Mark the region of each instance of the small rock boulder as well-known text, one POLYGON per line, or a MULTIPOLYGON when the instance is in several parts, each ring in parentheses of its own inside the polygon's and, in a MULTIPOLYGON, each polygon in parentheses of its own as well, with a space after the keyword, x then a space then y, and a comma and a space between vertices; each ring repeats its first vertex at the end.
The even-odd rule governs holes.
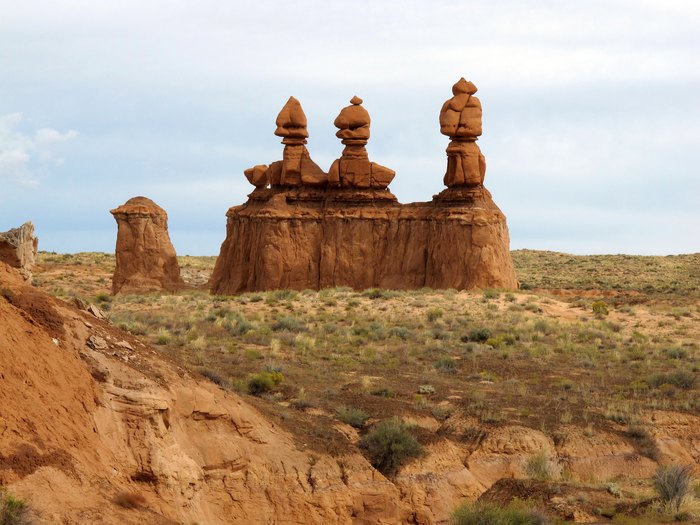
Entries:
POLYGON ((181 278, 175 250, 168 235, 167 222, 167 212, 148 198, 139 196, 128 200, 125 204, 111 211, 118 225, 116 248, 116 266, 112 281, 113 294, 156 291, 176 291, 186 286, 181 278))
POLYGON ((35 263, 38 246, 38 239, 34 234, 34 227, 32 222, 26 222, 18 228, 14 228, 4 232, 0 232, 0 260, 17 269, 26 280, 30 280, 32 276, 31 270, 35 263))

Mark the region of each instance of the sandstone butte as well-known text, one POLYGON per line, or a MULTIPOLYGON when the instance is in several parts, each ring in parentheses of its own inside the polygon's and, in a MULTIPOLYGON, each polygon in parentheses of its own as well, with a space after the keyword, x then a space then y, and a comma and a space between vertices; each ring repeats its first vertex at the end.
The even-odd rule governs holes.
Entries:
POLYGON ((139 196, 130 199, 124 204, 110 211, 118 224, 118 230, 115 253, 116 257, 116 266, 112 281, 112 294, 157 291, 178 291, 186 286, 181 278, 175 250, 169 237, 167 226, 167 213, 150 199, 139 196))
POLYGON ((17 228, 13 228, 5 232, 0 232, 0 260, 19 270, 20 274, 27 280, 31 280, 32 275, 31 271, 35 263, 38 247, 38 239, 34 233, 34 227, 32 222, 26 222, 17 228))
MULTIPOLYGON (((376 471, 358 451, 350 427, 332 423, 348 436, 348 449, 341 457, 305 448, 305 443, 265 417, 241 397, 193 375, 128 333, 87 312, 28 285, 14 268, 0 262, 0 487, 29 502, 37 525, 167 525, 196 523, 209 525, 277 523, 283 524, 432 525, 449 523, 451 513, 461 501, 483 499, 498 502, 515 494, 532 495, 537 487, 527 486, 525 464, 534 454, 545 452, 556 464, 565 465, 573 481, 652 477, 658 463, 637 454, 633 445, 619 431, 568 427, 565 441, 558 441, 539 430, 510 423, 490 428, 479 441, 445 438, 427 443, 425 453, 389 478, 376 471)), ((650 423, 662 464, 697 464, 697 415, 657 410, 650 423)), ((586 489, 578 488, 575 495, 559 492, 556 484, 548 489, 557 514, 581 522, 596 522, 596 517, 579 509, 576 503, 586 489)), ((479 426, 478 419, 452 416, 444 425, 445 436, 465 435, 479 426)), ((616 498, 601 487, 590 496, 607 508, 616 506, 616 498)))
POLYGON ((268 165, 257 165, 245 171, 245 176, 255 188, 244 205, 231 207, 227 213, 227 231, 210 283, 211 293, 224 294, 273 289, 317 289, 336 286, 349 286, 356 289, 378 288, 407 289, 427 287, 440 289, 517 288, 518 284, 509 250, 509 236, 505 217, 484 185, 485 160, 475 142, 481 133, 481 107, 474 84, 462 79, 453 86, 453 96, 443 105, 439 118, 441 132, 451 139, 447 151, 448 160, 444 183, 448 187, 429 202, 400 204, 388 187, 395 175, 393 170, 370 161, 365 147, 370 137, 370 116, 357 96, 340 113, 334 123, 345 149, 326 174, 312 161, 305 145, 308 137, 306 117, 298 100, 291 97, 278 116, 275 134, 283 138, 283 159, 268 165))

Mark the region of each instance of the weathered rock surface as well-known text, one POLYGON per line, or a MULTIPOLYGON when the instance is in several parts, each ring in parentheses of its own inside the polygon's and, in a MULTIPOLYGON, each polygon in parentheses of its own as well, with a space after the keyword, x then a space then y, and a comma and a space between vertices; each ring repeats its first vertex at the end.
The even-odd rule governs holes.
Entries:
POLYGON ((150 199, 140 196, 129 199, 126 203, 111 211, 118 225, 116 248, 116 266, 112 281, 113 294, 124 293, 156 291, 160 290, 175 291, 185 286, 181 278, 175 250, 169 237, 167 226, 167 213, 150 199))
MULTIPOLYGON (((556 441, 540 431, 511 423, 481 428, 478 419, 457 414, 447 419, 436 433, 444 437, 427 445, 425 455, 402 468, 393 480, 375 471, 348 438, 348 451, 341 457, 306 450, 298 440, 250 406, 242 397, 195 378, 134 337, 89 314, 25 284, 15 270, 0 262, 0 380, 0 485, 22 498, 38 513, 36 524, 168 525, 195 522, 209 525, 275 523, 318 524, 445 524, 460 501, 478 499, 505 503, 515 497, 544 501, 548 508, 568 519, 584 519, 600 500, 606 508, 615 501, 600 490, 523 481, 527 460, 537 453, 547 453, 553 465, 568 469, 573 481, 650 478, 656 469, 656 462, 639 456, 621 437, 623 428, 591 431, 573 426, 561 428, 556 441), (144 502, 139 508, 128 509, 115 503, 124 494, 138 495, 144 502), (580 493, 587 495, 584 502, 574 497, 580 493)), ((656 410, 644 422, 659 447, 663 464, 686 463, 698 469, 700 416, 656 410)))
MULTIPOLYGON (((297 177, 294 184, 280 184, 263 164, 246 171, 246 177, 256 187, 245 204, 230 208, 227 213, 227 233, 210 282, 212 293, 224 294, 281 288, 312 289, 335 286, 348 286, 358 289, 374 287, 404 289, 427 287, 464 289, 479 288, 517 288, 518 284, 509 250, 509 238, 506 219, 483 184, 485 161, 474 141, 481 132, 481 108, 474 85, 462 79, 453 87, 454 97, 446 102, 440 114, 441 131, 453 137, 448 150, 447 188, 429 202, 400 205, 387 187, 396 173, 369 160, 365 147, 370 135, 370 118, 359 97, 353 97, 351 105, 343 109, 335 121, 338 136, 345 146, 342 156, 333 163, 324 182, 319 176, 314 184, 307 184, 303 177, 297 177)), ((282 120, 298 133, 300 141, 307 122, 299 107, 288 102, 278 118, 278 132, 282 114, 297 115, 282 120)))
POLYGON ((34 225, 30 222, 26 222, 18 228, 14 228, 0 234, 0 261, 4 262, 12 267, 17 268, 25 280, 30 280, 32 276, 32 269, 35 263, 38 246, 38 239, 34 234, 34 225))

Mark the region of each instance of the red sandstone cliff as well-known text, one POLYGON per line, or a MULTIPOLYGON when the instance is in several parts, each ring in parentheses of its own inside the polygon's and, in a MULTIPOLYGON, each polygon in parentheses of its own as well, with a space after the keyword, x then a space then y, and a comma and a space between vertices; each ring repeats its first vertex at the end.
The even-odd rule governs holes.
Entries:
POLYGON ((227 213, 227 232, 210 283, 212 293, 224 294, 281 288, 310 289, 337 286, 349 286, 358 289, 374 287, 404 289, 427 287, 464 289, 481 288, 517 288, 518 284, 509 250, 509 238, 506 219, 484 186, 485 161, 475 141, 481 132, 481 104, 474 95, 476 87, 462 79, 453 88, 453 97, 444 104, 440 115, 441 131, 452 139, 447 149, 448 163, 444 180, 448 188, 428 202, 400 205, 387 187, 395 175, 393 171, 369 160, 365 147, 370 135, 370 117, 357 96, 342 110, 335 123, 345 148, 324 179, 310 159, 306 165, 296 160, 308 158, 306 120, 298 100, 291 98, 278 117, 276 134, 284 137, 284 159, 268 166, 259 165, 246 171, 246 176, 256 189, 245 204, 230 208, 227 213), (280 177, 279 173, 296 175, 280 177))

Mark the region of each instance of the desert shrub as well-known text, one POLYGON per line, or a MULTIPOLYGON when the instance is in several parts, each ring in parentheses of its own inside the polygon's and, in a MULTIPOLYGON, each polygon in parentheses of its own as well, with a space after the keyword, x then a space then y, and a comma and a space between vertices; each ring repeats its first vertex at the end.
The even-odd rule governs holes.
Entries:
POLYGON ((449 357, 445 357, 438 360, 434 363, 435 368, 439 371, 445 373, 453 374, 457 372, 457 364, 455 360, 449 357))
POLYGON ((452 523, 455 525, 546 525, 551 523, 545 515, 533 509, 523 508, 517 505, 511 504, 507 506, 491 503, 480 503, 466 503, 457 508, 453 514, 452 523))
POLYGON ((688 357, 688 353, 686 350, 677 348, 672 348, 664 351, 667 357, 671 359, 685 359, 688 357))
POLYGON ((483 298, 486 299, 492 299, 497 298, 500 296, 500 292, 496 290, 492 289, 488 289, 483 292, 483 298))
POLYGON ((647 382, 651 388, 659 388, 664 385, 671 385, 683 389, 690 389, 694 387, 697 379, 694 373, 683 370, 678 370, 678 371, 666 374, 656 374, 648 378, 647 382))
POLYGON ((374 288, 375 289, 371 289, 365 290, 362 294, 362 295, 370 299, 383 299, 387 297, 385 292, 382 290, 374 288))
POLYGON ((295 300, 298 296, 298 292, 293 290, 287 289, 279 289, 268 293, 268 299, 274 302, 274 301, 295 300))
POLYGON ((358 429, 362 428, 369 417, 365 412, 360 409, 348 407, 341 407, 338 411, 338 418, 343 422, 353 427, 358 429))
POLYGON ((626 432, 627 436, 631 438, 634 443, 635 447, 640 454, 649 458, 655 461, 659 460, 660 453, 653 435, 644 427, 638 424, 634 424, 629 426, 626 432))
POLYGON ((249 394, 258 395, 269 392, 277 385, 283 381, 284 377, 282 373, 277 371, 270 372, 266 371, 252 375, 249 380, 247 386, 249 394))
POLYGON ((372 430, 361 439, 359 445, 365 452, 372 465, 384 474, 389 475, 395 473, 410 459, 422 455, 422 446, 412 435, 407 425, 398 416, 382 421, 374 426, 372 430))
POLYGON ((389 331, 390 336, 399 338, 405 340, 409 338, 411 334, 411 330, 406 327, 402 326, 395 326, 397 327, 392 327, 389 331))
POLYGON ((428 322, 434 322, 443 316, 444 313, 442 309, 438 308, 431 308, 427 310, 426 315, 428 322))
POLYGON ((294 317, 288 316, 281 316, 283 317, 278 317, 271 327, 273 331, 281 331, 300 332, 305 331, 306 328, 303 323, 294 317))
POLYGON ((653 483, 661 501, 676 512, 679 512, 681 506, 692 490, 693 472, 691 465, 672 465, 670 466, 660 466, 657 470, 653 478, 653 483))
POLYGON ((596 301, 591 304, 591 308, 593 312, 596 317, 601 318, 607 316, 609 313, 608 304, 603 301, 596 301))
POLYGON ((370 393, 375 396, 382 397, 391 398, 396 397, 396 393, 391 389, 387 387, 381 387, 371 391, 370 393))
POLYGON ((223 388, 230 388, 230 382, 225 378, 217 372, 206 368, 200 369, 200 374, 212 382, 223 388))
POLYGON ((0 487, 0 525, 29 525, 31 522, 29 515, 29 509, 27 503, 20 499, 13 496, 0 487))
POLYGON ((471 330, 467 336, 462 338, 463 342, 473 341, 474 342, 485 342, 491 337, 492 333, 490 329, 481 327, 483 328, 479 328, 471 330))
POLYGON ((554 467, 548 455, 543 451, 541 451, 528 458, 528 459, 525 465, 525 472, 530 478, 543 481, 550 480, 553 478, 554 471, 554 467))

